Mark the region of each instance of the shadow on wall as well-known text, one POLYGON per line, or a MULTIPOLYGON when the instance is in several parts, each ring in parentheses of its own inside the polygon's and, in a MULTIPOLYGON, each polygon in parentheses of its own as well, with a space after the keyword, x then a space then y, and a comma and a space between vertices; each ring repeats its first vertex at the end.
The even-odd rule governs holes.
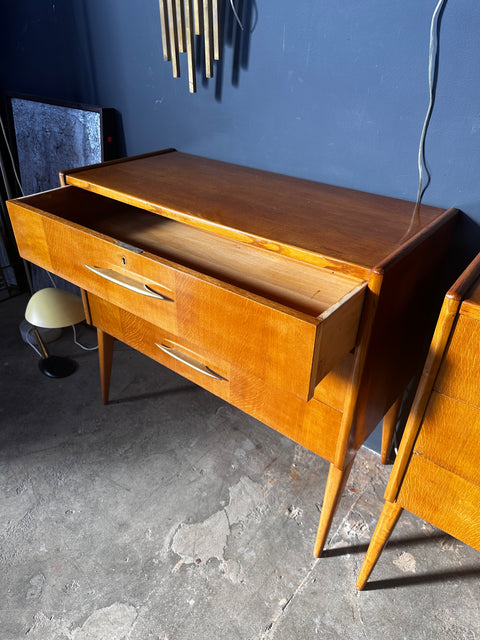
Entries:
MULTIPOLYGON (((215 98, 217 102, 221 102, 225 77, 228 72, 225 60, 225 54, 227 47, 233 50, 232 57, 231 84, 235 87, 239 87, 241 70, 248 70, 251 37, 258 20, 258 6, 256 0, 220 0, 219 5, 219 21, 221 37, 220 54, 220 60, 216 61, 214 74, 215 90, 215 98)), ((205 77, 204 47, 203 36, 196 36, 195 48, 196 52, 196 66, 202 75, 201 85, 208 88, 209 80, 205 77)))

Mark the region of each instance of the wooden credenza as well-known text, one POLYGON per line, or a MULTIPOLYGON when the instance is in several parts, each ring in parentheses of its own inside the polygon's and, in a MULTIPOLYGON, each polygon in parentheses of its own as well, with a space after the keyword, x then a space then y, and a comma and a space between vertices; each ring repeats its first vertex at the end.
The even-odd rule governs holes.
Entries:
POLYGON ((448 292, 441 309, 429 352, 406 427, 385 494, 385 502, 357 582, 357 589, 363 589, 402 511, 406 509, 480 551, 480 253, 448 292))
POLYGON ((8 202, 8 207, 21 256, 78 285, 82 289, 87 318, 98 330, 102 396, 107 403, 114 337, 127 343, 236 406, 331 462, 314 554, 320 555, 356 452, 384 415, 384 445, 388 450, 398 400, 421 362, 424 344, 429 342, 436 314, 437 272, 445 257, 459 212, 423 206, 410 232, 414 204, 165 150, 61 173, 61 188, 8 202))

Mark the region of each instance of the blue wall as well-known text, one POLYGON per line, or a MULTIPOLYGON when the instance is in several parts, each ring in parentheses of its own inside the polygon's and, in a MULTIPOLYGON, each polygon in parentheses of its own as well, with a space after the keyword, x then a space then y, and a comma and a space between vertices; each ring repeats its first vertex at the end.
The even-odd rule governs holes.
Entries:
MULTIPOLYGON (((95 103, 116 108, 122 114, 127 154, 132 154, 169 146, 194 153, 406 199, 415 199, 417 184, 416 159, 419 135, 428 101, 427 72, 429 22, 437 0, 345 0, 334 2, 322 0, 274 1, 257 0, 258 18, 249 43, 248 68, 239 69, 237 86, 232 85, 233 47, 225 45, 223 64, 213 80, 203 83, 199 77, 198 94, 188 94, 185 53, 181 55, 183 78, 173 80, 169 63, 163 62, 157 0, 75 0, 52 2, 41 0, 4 0, 1 40, 2 65, 0 80, 3 91, 21 91, 48 97, 95 103)), ((449 0, 443 16, 437 99, 427 141, 427 157, 434 176, 424 202, 441 206, 456 205, 480 221, 480 11, 477 0, 449 0)))
MULTIPOLYGON (((121 113, 127 154, 134 154, 170 146, 193 153, 414 201, 417 189, 417 153, 419 137, 428 102, 427 67, 430 20, 437 0, 296 0, 257 0, 258 16, 240 67, 235 64, 234 47, 227 43, 213 80, 198 83, 198 94, 188 94, 185 53, 182 57, 182 79, 173 79, 169 63, 163 62, 162 55, 158 0, 57 0, 2 0, 0 88, 52 98, 94 103, 115 108, 121 113)), ((437 99, 427 140, 427 156, 433 179, 423 201, 440 206, 457 206, 480 223, 480 11, 478 0, 448 0, 442 21, 437 99)))

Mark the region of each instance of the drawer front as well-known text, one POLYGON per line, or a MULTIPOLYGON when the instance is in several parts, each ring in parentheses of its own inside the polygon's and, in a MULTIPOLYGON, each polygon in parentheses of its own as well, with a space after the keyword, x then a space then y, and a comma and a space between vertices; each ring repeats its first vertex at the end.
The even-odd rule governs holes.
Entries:
POLYGON ((399 505, 444 531, 476 549, 480 550, 480 487, 429 461, 418 455, 413 455, 411 459, 399 493, 397 501, 399 505))
POLYGON ((140 316, 148 317, 171 331, 176 331, 175 272, 165 265, 111 240, 93 233, 77 225, 66 224, 59 218, 9 203, 9 211, 17 242, 22 257, 60 276, 84 289, 103 297, 115 304, 127 308, 135 309, 140 316))
POLYGON ((346 396, 351 383, 354 361, 354 354, 348 353, 321 381, 315 388, 314 398, 319 401, 327 404, 342 412, 345 404, 346 396))
POLYGON ((307 402, 258 378, 235 363, 221 359, 198 346, 166 332, 158 327, 92 294, 88 294, 89 311, 92 324, 220 397, 322 457, 333 463, 342 414, 333 408, 314 399, 307 402))
POLYGON ((480 321, 466 316, 459 316, 449 345, 444 356, 440 370, 435 383, 435 387, 439 392, 480 408, 480 321))
POLYGON ((480 485, 480 410, 475 407, 442 395, 437 392, 433 392, 414 448, 415 452, 455 474, 480 485))
POLYGON ((197 345, 190 344, 162 328, 155 325, 96 296, 89 293, 87 297, 89 312, 89 319, 93 325, 176 372, 221 397, 229 400, 232 374, 230 362, 221 360, 197 345))
MULTIPOLYGON (((34 196, 28 198, 28 202, 16 201, 9 203, 9 210, 21 256, 124 309, 203 349, 220 359, 234 362, 256 377, 305 399, 311 398, 318 383, 344 355, 354 348, 364 295, 364 286, 359 287, 332 306, 331 310, 316 318, 149 253, 138 252, 133 248, 48 212, 35 208, 32 203, 36 201, 34 196)), ((64 199, 67 188, 57 190, 64 199)))

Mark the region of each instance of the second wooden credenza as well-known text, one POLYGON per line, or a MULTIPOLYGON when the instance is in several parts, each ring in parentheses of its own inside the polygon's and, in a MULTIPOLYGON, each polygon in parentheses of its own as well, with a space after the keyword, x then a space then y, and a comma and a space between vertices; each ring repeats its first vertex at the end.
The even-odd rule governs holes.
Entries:
POLYGON ((406 509, 480 551, 480 299, 480 254, 448 291, 441 309, 429 352, 411 411, 385 494, 386 500, 357 581, 357 589, 363 589, 402 511, 406 509))

